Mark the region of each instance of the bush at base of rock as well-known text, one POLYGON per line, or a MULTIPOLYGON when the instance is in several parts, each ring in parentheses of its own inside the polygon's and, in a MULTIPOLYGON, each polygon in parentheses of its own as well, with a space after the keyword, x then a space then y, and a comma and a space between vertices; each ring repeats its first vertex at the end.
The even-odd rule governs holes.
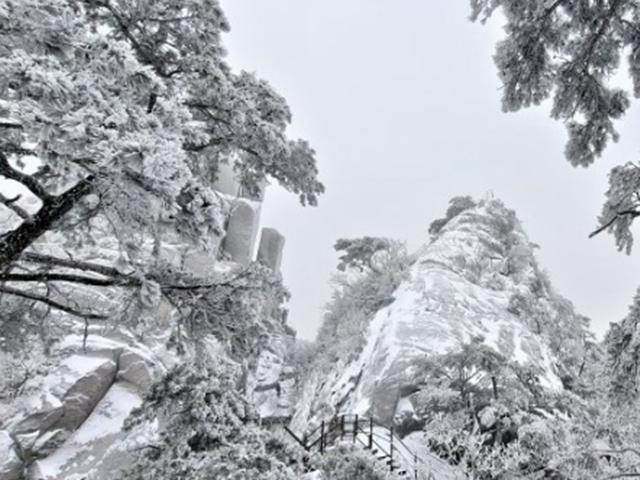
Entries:
POLYGON ((276 435, 259 427, 256 422, 256 415, 240 392, 241 370, 232 364, 219 361, 205 365, 183 364, 174 369, 161 381, 156 384, 142 406, 133 413, 127 424, 128 429, 142 423, 157 420, 160 426, 158 438, 154 443, 143 448, 134 463, 121 478, 128 480, 148 480, 166 478, 237 480, 297 480, 301 474, 301 453, 291 447, 276 435))
POLYGON ((330 450, 321 458, 319 463, 321 475, 320 480, 389 480, 392 478, 388 471, 384 466, 384 462, 378 462, 371 453, 358 447, 344 444, 336 447, 330 450))

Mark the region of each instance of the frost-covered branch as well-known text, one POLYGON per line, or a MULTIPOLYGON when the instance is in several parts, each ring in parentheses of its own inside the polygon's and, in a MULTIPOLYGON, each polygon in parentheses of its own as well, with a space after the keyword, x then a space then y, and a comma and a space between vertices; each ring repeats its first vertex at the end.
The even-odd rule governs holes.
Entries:
POLYGON ((612 218, 607 222, 589 234, 589 238, 592 238, 596 236, 606 230, 610 227, 621 217, 626 216, 630 218, 634 218, 640 216, 640 211, 630 210, 628 211, 623 211, 619 212, 612 218))
POLYGON ((26 252, 21 255, 20 260, 30 263, 42 264, 48 266, 57 266, 99 273, 103 275, 117 277, 126 275, 115 268, 103 265, 98 263, 75 260, 65 259, 49 255, 30 252, 26 252))
POLYGON ((105 315, 82 311, 56 301, 51 299, 46 296, 18 289, 4 285, 0 285, 0 293, 3 293, 35 301, 40 302, 53 308, 77 317, 88 319, 103 320, 109 318, 105 315))
MULTIPOLYGON (((31 221, 22 223, 15 229, 4 234, 0 241, 0 269, 5 269, 21 255, 40 236, 51 229, 53 225, 71 210, 81 198, 92 192, 94 187, 94 177, 89 176, 79 182, 74 186, 58 196, 52 196, 47 193, 45 198, 41 197, 43 204, 39 211, 33 216, 31 221)), ((0 156, 0 167, 2 162, 0 156)))
POLYGON ((1 175, 8 179, 17 181, 26 187, 43 201, 49 201, 53 199, 53 196, 33 177, 17 170, 11 166, 8 159, 4 153, 0 151, 0 175, 1 175))
POLYGON ((0 273, 0 281, 5 282, 47 282, 58 281, 95 286, 111 286, 128 287, 141 286, 142 282, 138 279, 125 277, 109 278, 98 278, 81 275, 69 274, 63 273, 37 272, 35 273, 22 273, 18 274, 10 273, 0 273))

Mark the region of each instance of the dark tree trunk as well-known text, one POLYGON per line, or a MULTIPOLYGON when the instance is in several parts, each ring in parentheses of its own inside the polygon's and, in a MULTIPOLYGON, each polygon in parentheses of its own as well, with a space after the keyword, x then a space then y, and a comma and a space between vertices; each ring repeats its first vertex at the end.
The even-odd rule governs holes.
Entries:
POLYGON ((71 210, 81 198, 92 192, 94 186, 93 182, 94 178, 91 175, 60 195, 43 200, 43 207, 30 219, 25 221, 18 227, 2 236, 0 242, 0 269, 6 269, 12 262, 16 261, 23 252, 27 248, 42 235, 51 229, 53 225, 71 210))
POLYGON ((498 389, 496 377, 493 375, 492 374, 491 379, 492 384, 494 399, 497 400, 498 398, 498 389))

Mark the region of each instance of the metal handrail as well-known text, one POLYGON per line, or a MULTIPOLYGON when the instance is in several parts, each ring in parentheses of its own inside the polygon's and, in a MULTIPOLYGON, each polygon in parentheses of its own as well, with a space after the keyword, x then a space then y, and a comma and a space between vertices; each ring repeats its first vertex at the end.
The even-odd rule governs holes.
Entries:
POLYGON ((338 440, 352 437, 354 443, 359 443, 365 448, 371 449, 375 447, 383 456, 379 460, 389 458, 386 462, 392 472, 401 468, 406 472, 410 470, 414 472, 414 478, 418 480, 418 471, 422 472, 418 465, 428 465, 425 461, 416 455, 395 433, 393 429, 376 422, 373 418, 361 417, 356 414, 346 414, 339 416, 335 416, 328 422, 322 421, 321 424, 302 437, 303 440, 288 428, 284 428, 305 450, 310 451, 319 445, 320 454, 324 453, 325 447, 329 446, 338 440), (379 444, 378 440, 389 441, 388 445, 379 444), (367 435, 366 443, 360 436, 367 435), (379 433, 380 428, 385 430, 385 434, 379 433), (313 438, 319 433, 319 438, 313 438), (368 426, 366 430, 362 425, 368 426))

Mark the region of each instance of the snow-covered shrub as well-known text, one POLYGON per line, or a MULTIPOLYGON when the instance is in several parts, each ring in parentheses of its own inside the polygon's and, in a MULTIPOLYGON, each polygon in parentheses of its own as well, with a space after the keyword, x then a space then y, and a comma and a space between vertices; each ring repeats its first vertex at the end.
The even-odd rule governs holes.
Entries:
POLYGON ((9 400, 26 392, 29 387, 29 380, 39 374, 44 373, 51 362, 49 355, 50 344, 55 340, 55 329, 51 328, 47 321, 46 312, 33 307, 32 302, 7 298, 3 298, 0 304, 0 401, 9 400))
POLYGON ((466 210, 476 207, 476 202, 469 196, 458 196, 452 198, 449 202, 449 206, 446 212, 445 217, 434 221, 430 225, 428 231, 433 236, 437 235, 450 220, 466 210))
POLYGON ((434 415, 424 428, 428 444, 434 452, 459 468, 471 479, 497 479, 501 480, 543 478, 570 480, 590 480, 635 477, 640 469, 640 409, 638 405, 612 406, 602 394, 599 399, 593 399, 586 403, 574 398, 568 403, 572 409, 569 415, 554 411, 531 413, 522 412, 517 415, 517 439, 510 442, 496 442, 494 432, 485 432, 472 422, 468 413, 462 412, 434 415))
POLYGON ((368 268, 360 272, 351 270, 334 278, 335 288, 332 299, 326 307, 326 312, 317 337, 317 344, 327 361, 332 363, 339 359, 346 361, 357 356, 364 346, 366 327, 373 316, 379 309, 393 302, 393 293, 403 280, 407 279, 413 259, 407 252, 404 244, 397 242, 389 242, 389 248, 382 254, 375 255, 375 268, 368 268))
POLYGON ((415 394, 418 399, 416 403, 421 406, 421 414, 428 415, 434 411, 445 411, 454 412, 464 410, 469 406, 471 401, 477 402, 490 402, 499 398, 499 392, 503 389, 502 378, 507 368, 507 361, 503 356, 485 344, 482 335, 473 338, 468 342, 462 342, 456 347, 445 353, 425 358, 420 368, 416 383, 425 386, 415 394))
POLYGON ((389 473, 388 469, 384 467, 384 463, 376 461, 375 457, 371 453, 356 446, 345 444, 340 444, 331 449, 320 459, 319 468, 322 480, 389 480, 393 477, 389 473))
POLYGON ((289 296, 279 277, 271 269, 255 262, 246 268, 230 273, 227 278, 207 288, 203 288, 195 293, 189 290, 175 290, 169 293, 172 302, 180 311, 179 329, 173 339, 174 344, 178 347, 211 334, 225 346, 227 353, 237 359, 253 359, 259 351, 261 339, 271 333, 285 330, 285 312, 281 305, 289 296))
POLYGON ((157 440, 141 449, 134 463, 122 476, 123 480, 151 480, 181 478, 192 480, 297 480, 301 471, 301 453, 291 447, 279 437, 259 426, 257 415, 241 393, 241 369, 223 359, 207 359, 198 364, 189 363, 181 365, 169 372, 167 376, 155 385, 141 407, 134 411, 126 424, 127 430, 143 423, 158 421, 159 429, 157 440))

